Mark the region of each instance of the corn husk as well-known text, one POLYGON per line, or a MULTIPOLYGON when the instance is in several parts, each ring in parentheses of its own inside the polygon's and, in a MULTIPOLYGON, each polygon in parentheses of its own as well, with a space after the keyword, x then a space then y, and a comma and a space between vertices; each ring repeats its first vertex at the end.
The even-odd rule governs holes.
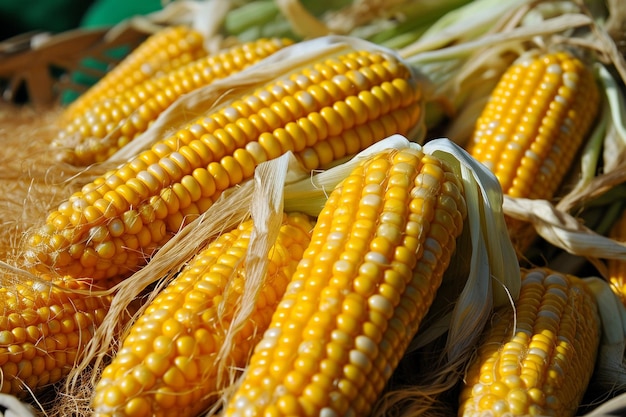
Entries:
POLYGON ((592 382, 594 390, 602 390, 613 395, 626 392, 626 360, 624 356, 626 349, 626 308, 610 287, 606 280, 595 277, 584 278, 585 283, 591 288, 595 296, 602 323, 602 336, 595 370, 592 382))
POLYGON ((35 417, 35 411, 30 405, 20 401, 16 398, 10 395, 6 394, 0 394, 0 407, 3 413, 2 415, 6 417, 35 417))
POLYGON ((535 200, 519 198, 504 197, 504 213, 513 218, 525 221, 532 225, 541 237, 556 247, 560 248, 571 254, 585 258, 597 267, 602 274, 606 276, 605 266, 601 263, 600 259, 623 259, 626 255, 626 244, 608 238, 585 226, 576 218, 566 212, 556 209, 554 205, 545 200, 535 200))

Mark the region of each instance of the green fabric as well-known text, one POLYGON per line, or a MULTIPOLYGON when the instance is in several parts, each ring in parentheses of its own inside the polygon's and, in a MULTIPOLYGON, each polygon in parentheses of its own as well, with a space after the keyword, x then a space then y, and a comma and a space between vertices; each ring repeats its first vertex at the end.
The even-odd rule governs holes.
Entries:
POLYGON ((87 10, 92 4, 94 0, 0 0, 0 40, 27 32, 37 30, 56 33, 76 28, 87 10))
POLYGON ((83 17, 80 24, 83 27, 96 27, 106 25, 113 25, 129 17, 136 15, 143 15, 162 9, 162 0, 96 0, 93 4, 87 11, 83 17))

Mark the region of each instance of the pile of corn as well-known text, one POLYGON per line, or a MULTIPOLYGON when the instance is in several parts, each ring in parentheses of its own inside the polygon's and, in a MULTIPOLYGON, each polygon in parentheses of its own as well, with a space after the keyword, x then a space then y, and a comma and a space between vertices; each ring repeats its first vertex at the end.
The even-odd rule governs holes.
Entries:
POLYGON ((0 196, 0 406, 19 415, 123 417, 182 416, 596 416, 624 408, 626 398, 626 213, 626 63, 624 56, 626 13, 617 1, 365 0, 334 2, 333 7, 292 0, 221 1, 174 1, 161 12, 141 17, 152 24, 152 34, 72 104, 41 109, 4 103, 0 109, 0 196))

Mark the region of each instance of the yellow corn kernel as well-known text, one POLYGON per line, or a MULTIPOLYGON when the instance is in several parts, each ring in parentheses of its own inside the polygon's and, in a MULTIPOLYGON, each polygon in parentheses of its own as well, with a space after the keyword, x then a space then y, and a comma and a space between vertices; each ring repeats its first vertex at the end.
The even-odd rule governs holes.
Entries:
POLYGON ((313 224, 306 215, 288 214, 284 218, 277 240, 269 253, 268 277, 258 295, 254 310, 246 323, 233 339, 233 349, 224 360, 223 369, 217 365, 219 351, 241 299, 246 272, 245 254, 251 237, 253 224, 251 220, 244 223, 234 230, 221 236, 199 253, 167 287, 151 303, 130 330, 115 358, 104 370, 96 387, 92 405, 96 416, 164 416, 193 417, 210 406, 224 386, 219 386, 229 381, 228 369, 244 367, 253 348, 269 324, 270 319, 310 239, 313 224))
POLYGON ((183 66, 165 73, 161 76, 149 78, 142 82, 128 88, 114 96, 95 101, 81 113, 77 114, 67 123, 54 141, 54 145, 62 147, 67 161, 77 165, 87 165, 105 160, 150 126, 152 122, 179 97, 195 89, 239 71, 268 56, 293 42, 287 39, 261 39, 235 46, 217 54, 202 57, 183 66))
POLYGON ((117 282, 110 280, 102 281, 95 285, 87 280, 59 279, 52 281, 43 275, 41 281, 24 281, 13 285, 0 288, 0 392, 22 398, 28 396, 32 392, 40 392, 43 388, 59 381, 68 374, 79 361, 83 351, 107 313, 113 295, 102 295, 96 291, 108 289, 117 282))
POLYGON ((86 185, 50 214, 44 226, 34 229, 25 240, 25 256, 27 265, 43 271, 52 269, 59 273, 96 279, 128 275, 142 266, 154 251, 211 205, 224 190, 250 178, 259 163, 292 151, 306 169, 312 170, 351 155, 395 133, 408 135, 421 120, 423 103, 420 84, 408 68, 391 55, 383 52, 349 51, 344 55, 334 56, 294 71, 289 77, 272 81, 252 94, 239 97, 212 110, 135 157, 125 164, 86 185), (133 231, 138 245, 131 251, 127 250, 125 238, 133 231), (120 224, 117 219, 129 226, 122 236, 118 234, 120 224), (62 241, 55 241, 58 235, 64 236, 62 241), (254 164, 242 167, 241 162, 254 164), (70 249, 73 256, 64 256, 70 249))
MULTIPOLYGON (((554 197, 592 125, 599 107, 599 90, 592 73, 582 61, 572 54, 564 51, 545 53, 534 51, 521 57, 503 75, 478 120, 468 147, 469 153, 495 173, 505 194, 514 197, 549 200, 554 197)), ((531 227, 524 223, 509 220, 512 239, 516 246, 523 251, 535 236, 531 227)))
POLYGON ((97 102, 105 98, 110 98, 122 93, 149 78, 163 74, 175 69, 206 55, 201 33, 183 25, 165 27, 151 35, 136 48, 115 67, 68 106, 61 115, 61 119, 66 122, 83 113, 97 102))
POLYGON ((450 219, 465 218, 466 212, 461 183, 443 162, 419 150, 384 151, 360 165, 330 194, 313 231, 312 239, 263 338, 257 346, 237 390, 224 410, 226 416, 265 415, 297 415, 301 416, 340 415, 366 416, 394 370, 427 311, 441 282, 462 227, 450 219))
POLYGON ((467 372, 460 396, 459 416, 467 417, 488 415, 495 416, 524 416, 529 415, 574 416, 593 373, 600 337, 600 321, 594 295, 579 278, 544 269, 523 270, 521 292, 514 309, 507 307, 496 312, 476 355, 467 372))

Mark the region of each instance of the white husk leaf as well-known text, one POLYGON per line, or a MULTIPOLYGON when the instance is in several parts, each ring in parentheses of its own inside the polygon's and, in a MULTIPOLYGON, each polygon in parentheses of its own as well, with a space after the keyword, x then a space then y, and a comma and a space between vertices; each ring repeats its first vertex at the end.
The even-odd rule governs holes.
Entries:
POLYGON ((605 277, 605 268, 597 259, 621 259, 626 260, 626 244, 614 240, 601 235, 586 227, 571 215, 557 208, 547 200, 536 200, 504 196, 503 208, 505 214, 513 218, 528 222, 532 225, 540 236, 553 245, 566 251, 571 254, 585 257, 597 267, 605 277))
POLYGON ((495 176, 460 147, 448 139, 437 139, 428 142, 424 147, 425 152, 441 158, 453 167, 462 180, 468 208, 468 216, 467 221, 470 229, 472 246, 469 276, 455 307, 450 321, 447 345, 449 360, 453 362, 471 348, 494 307, 498 307, 509 303, 518 298, 521 283, 520 272, 515 252, 507 232, 502 207, 502 193, 501 188, 495 176))
POLYGON ((604 166, 608 171, 612 171, 616 169, 626 161, 626 142, 621 139, 618 132, 614 125, 611 124, 607 129, 607 132, 603 144, 603 148, 602 157, 604 162, 604 166))
MULTIPOLYGON (((411 62, 422 64, 450 59, 454 57, 463 57, 481 48, 500 46, 513 42, 529 41, 536 37, 549 36, 574 28, 591 25, 593 21, 590 17, 581 13, 570 13, 566 15, 557 16, 547 19, 539 26, 521 26, 493 33, 488 33, 482 36, 475 36, 463 42, 449 46, 429 45, 428 38, 423 37, 418 41, 400 50, 401 56, 410 57, 411 62)), ((439 43, 446 45, 445 39, 438 39, 444 35, 440 34, 434 39, 439 43)))
POLYGON ((410 57, 411 61, 415 63, 426 63, 439 61, 449 59, 455 56, 460 57, 471 53, 479 48, 500 46, 509 42, 531 40, 532 38, 544 35, 550 35, 571 28, 591 25, 592 21, 590 17, 582 14, 568 14, 570 15, 555 17, 547 20, 540 26, 522 26, 507 31, 484 35, 471 40, 447 47, 441 48, 432 48, 429 46, 422 46, 416 43, 405 48, 400 51, 403 56, 410 57))
POLYGON ((626 393, 620 395, 616 397, 605 401, 592 411, 581 417, 598 417, 617 416, 621 416, 626 408, 626 393))
POLYGON ((3 393, 0 393, 0 409, 2 409, 3 416, 8 417, 35 417, 36 413, 31 405, 25 402, 22 402, 15 397, 15 396, 3 393))
POLYGON ((604 146, 603 159, 604 170, 609 172, 614 170, 626 160, 626 104, 624 96, 624 91, 620 86, 618 82, 605 65, 597 63, 595 68, 597 76, 603 87, 602 91, 608 104, 609 111, 605 117, 608 118, 607 127, 608 132, 603 143, 604 146))
POLYGON ((626 386, 626 364, 623 359, 626 348, 626 308, 610 287, 608 282, 603 279, 595 277, 583 279, 587 286, 591 289, 595 296, 602 323, 602 335, 592 384, 597 384, 608 390, 615 389, 623 390, 626 386))
POLYGON ((512 0, 504 2, 497 0, 478 0, 469 3, 445 15, 429 28, 411 48, 414 52, 421 51, 439 49, 455 41, 464 41, 479 37, 507 12, 530 2, 530 0, 512 0))
MULTIPOLYGON (((238 309, 234 315, 223 343, 218 352, 218 358, 226 360, 233 349, 234 337, 246 323, 255 308, 259 292, 265 281, 268 264, 268 255, 270 248, 274 245, 280 229, 283 217, 283 190, 292 153, 287 153, 278 158, 259 165, 255 172, 254 181, 254 189, 250 207, 251 217, 253 221, 253 229, 245 259, 246 267, 246 277, 243 294, 238 302, 238 309)), ((218 308, 222 309, 229 304, 225 298, 223 305, 218 308)), ((218 371, 218 378, 223 374, 218 371)))
POLYGON ((591 203, 598 198, 615 193, 626 180, 626 161, 622 161, 610 171, 606 171, 601 174, 597 175, 579 188, 579 193, 570 192, 561 198, 555 206, 558 211, 567 212, 580 208, 591 203))

